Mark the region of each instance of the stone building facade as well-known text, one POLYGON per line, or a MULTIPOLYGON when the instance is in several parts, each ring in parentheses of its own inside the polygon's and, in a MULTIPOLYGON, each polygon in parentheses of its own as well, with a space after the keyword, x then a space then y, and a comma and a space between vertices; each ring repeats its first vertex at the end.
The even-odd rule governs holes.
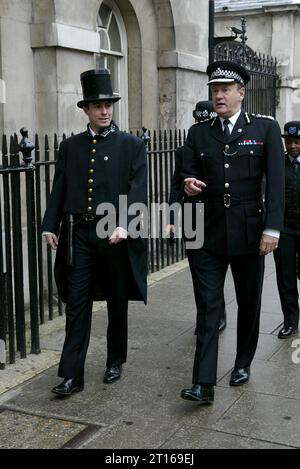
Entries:
POLYGON ((276 57, 278 61, 279 86, 278 95, 278 103, 276 117, 282 126, 286 121, 295 119, 300 120, 300 7, 300 1, 290 0, 215 0, 215 36, 231 35, 227 28, 232 26, 240 28, 240 17, 245 15, 247 22, 247 30, 248 44, 253 50, 276 57))
MULTIPOLYGON (((67 134, 80 131, 86 122, 83 112, 76 108, 76 102, 81 98, 80 73, 90 68, 106 66, 111 69, 115 90, 121 93, 123 99, 116 105, 115 117, 121 128, 134 131, 144 126, 151 129, 188 128, 191 123, 191 114, 195 100, 208 98, 205 72, 208 60, 208 38, 209 0, 0 0, 0 130, 8 134, 26 126, 30 132, 67 134)), ((300 2, 293 0, 215 0, 216 14, 215 36, 228 34, 227 26, 240 26, 240 16, 246 15, 248 44, 254 51, 260 51, 278 57, 278 71, 281 77, 279 105, 277 115, 280 122, 297 117, 300 94, 300 55, 297 47, 300 42, 300 2)))
POLYGON ((112 72, 115 90, 121 93, 123 98, 115 108, 116 120, 123 129, 135 130, 145 126, 150 129, 187 128, 191 123, 191 115, 195 99, 207 99, 206 77, 205 73, 208 57, 208 0, 0 0, 0 108, 0 128, 7 134, 25 125, 31 132, 67 134, 80 131, 86 122, 82 111, 76 108, 76 102, 81 98, 80 73, 97 66, 107 66, 112 72))

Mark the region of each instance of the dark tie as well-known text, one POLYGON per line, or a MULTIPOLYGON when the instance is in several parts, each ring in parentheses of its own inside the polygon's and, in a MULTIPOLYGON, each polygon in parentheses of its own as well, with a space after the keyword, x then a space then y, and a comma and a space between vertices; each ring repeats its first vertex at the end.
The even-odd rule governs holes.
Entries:
POLYGON ((230 136, 230 134, 229 127, 228 127, 230 123, 230 120, 226 119, 225 119, 223 123, 224 128, 223 133, 224 131, 225 140, 228 141, 230 136))
POLYGON ((300 161, 296 158, 294 158, 292 162, 292 164, 299 165, 300 165, 300 161))

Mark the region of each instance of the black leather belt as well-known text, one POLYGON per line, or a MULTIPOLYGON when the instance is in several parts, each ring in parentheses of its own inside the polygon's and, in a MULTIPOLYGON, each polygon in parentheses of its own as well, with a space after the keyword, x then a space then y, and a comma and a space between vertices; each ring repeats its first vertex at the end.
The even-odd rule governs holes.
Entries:
POLYGON ((74 214, 73 217, 73 224, 76 225, 81 222, 99 221, 103 216, 95 215, 91 213, 87 213, 89 214, 74 214))

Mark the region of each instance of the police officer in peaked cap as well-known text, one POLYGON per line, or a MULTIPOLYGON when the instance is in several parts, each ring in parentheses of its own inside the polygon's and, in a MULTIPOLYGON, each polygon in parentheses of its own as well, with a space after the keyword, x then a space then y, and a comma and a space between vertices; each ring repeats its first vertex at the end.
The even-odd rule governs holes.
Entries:
POLYGON ((192 378, 192 387, 181 390, 181 397, 202 404, 211 404, 214 399, 214 386, 216 382, 218 351, 218 324, 222 309, 222 297, 225 278, 229 265, 233 276, 238 307, 236 356, 230 379, 231 386, 243 385, 249 381, 251 364, 257 347, 264 268, 264 256, 276 249, 283 224, 284 202, 284 152, 279 124, 273 119, 262 116, 249 116, 242 107, 246 86, 250 79, 249 71, 233 61, 217 61, 209 65, 207 70, 214 108, 218 117, 190 128, 184 148, 183 174, 187 196, 199 196, 204 204, 204 245, 194 253, 194 262, 197 278, 200 306, 197 321, 198 332, 192 378), (262 181, 265 174, 267 187, 264 201, 262 195, 262 181))
POLYGON ((298 332, 299 314, 299 298, 297 282, 297 275, 300 279, 300 121, 290 121, 285 124, 283 135, 286 149, 285 160, 285 207, 284 226, 282 230, 278 247, 274 254, 276 269, 278 289, 284 318, 284 323, 278 334, 278 338, 283 339, 290 337, 298 332))

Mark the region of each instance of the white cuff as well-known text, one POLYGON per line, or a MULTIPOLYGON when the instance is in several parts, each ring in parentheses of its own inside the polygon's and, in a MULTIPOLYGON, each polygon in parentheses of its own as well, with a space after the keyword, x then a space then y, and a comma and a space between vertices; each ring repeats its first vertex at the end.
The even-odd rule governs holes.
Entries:
POLYGON ((280 231, 271 229, 265 229, 263 232, 263 234, 271 236, 279 239, 280 237, 280 231))

